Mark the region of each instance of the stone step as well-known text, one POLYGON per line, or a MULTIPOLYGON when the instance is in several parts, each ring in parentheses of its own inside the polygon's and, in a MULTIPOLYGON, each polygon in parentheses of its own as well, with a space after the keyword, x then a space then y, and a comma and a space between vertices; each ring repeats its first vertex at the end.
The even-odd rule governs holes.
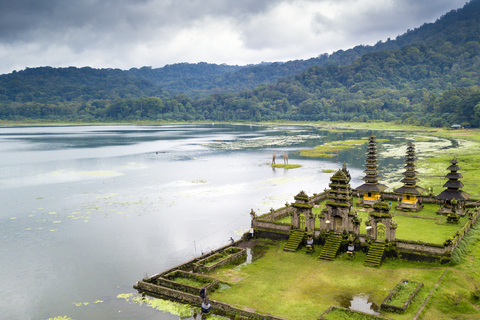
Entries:
POLYGON ((339 249, 341 242, 341 237, 340 235, 332 234, 327 239, 323 249, 321 253, 320 254, 319 259, 331 261, 334 259, 339 249))
POLYGON ((291 235, 284 248, 284 251, 294 251, 298 250, 299 246, 300 246, 305 235, 305 232, 299 231, 300 230, 295 230, 291 235))
POLYGON ((385 244, 380 242, 375 242, 373 243, 372 243, 366 257, 364 264, 367 266, 380 266, 382 262, 382 260, 385 250, 385 244))

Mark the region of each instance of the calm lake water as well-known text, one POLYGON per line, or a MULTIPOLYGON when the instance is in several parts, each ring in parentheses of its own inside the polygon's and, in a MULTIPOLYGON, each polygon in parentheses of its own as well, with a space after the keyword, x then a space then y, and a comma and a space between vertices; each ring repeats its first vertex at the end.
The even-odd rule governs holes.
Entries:
MULTIPOLYGON (((275 127, 239 125, 166 125, 162 126, 78 126, 0 127, 0 198, 2 209, 0 213, 0 273, 2 277, 0 292, 1 317, 8 319, 45 319, 58 316, 68 316, 74 319, 179 319, 174 315, 116 298, 120 294, 136 293, 132 286, 144 277, 160 272, 227 243, 230 236, 237 240, 250 226, 250 212, 252 208, 259 213, 282 206, 302 189, 310 195, 322 192, 327 186, 331 173, 322 173, 324 169, 339 169, 345 160, 353 178, 351 183, 354 188, 362 183, 366 145, 340 152, 337 157, 329 159, 301 158, 294 151, 331 141, 369 137, 370 131, 331 133, 308 127, 284 126, 275 127), (272 159, 272 152, 277 152, 277 163, 282 162, 281 152, 289 152, 290 163, 302 164, 301 168, 292 170, 272 169, 266 164, 272 159)), ((375 132, 377 138, 389 138, 389 151, 379 143, 379 152, 401 155, 396 157, 381 156, 380 163, 385 174, 403 167, 407 138, 402 132, 375 132)))

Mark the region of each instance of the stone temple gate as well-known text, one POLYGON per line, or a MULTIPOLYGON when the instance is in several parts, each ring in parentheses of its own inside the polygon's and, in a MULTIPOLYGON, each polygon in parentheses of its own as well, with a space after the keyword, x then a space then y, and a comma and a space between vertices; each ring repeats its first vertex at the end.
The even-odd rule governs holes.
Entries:
POLYGON ((369 221, 366 222, 367 228, 367 239, 378 241, 395 241, 397 224, 393 220, 393 214, 389 213, 390 207, 387 203, 382 201, 383 202, 378 202, 373 205, 373 210, 369 216, 369 221))
POLYGON ((301 231, 313 232, 315 227, 315 216, 312 211, 313 205, 308 203, 309 199, 308 195, 303 191, 302 191, 294 197, 295 201, 291 206, 293 209, 291 216, 291 224, 294 229, 301 229, 301 231))

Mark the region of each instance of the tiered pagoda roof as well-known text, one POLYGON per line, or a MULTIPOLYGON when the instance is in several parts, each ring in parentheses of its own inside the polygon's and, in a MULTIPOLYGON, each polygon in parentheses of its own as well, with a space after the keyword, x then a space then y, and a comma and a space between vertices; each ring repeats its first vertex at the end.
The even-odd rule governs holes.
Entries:
POLYGON ((417 172, 414 170, 416 169, 415 162, 415 146, 411 141, 407 147, 407 153, 405 162, 406 164, 404 167, 406 171, 403 173, 404 177, 401 181, 404 185, 404 186, 393 191, 396 193, 400 193, 401 194, 417 196, 426 190, 421 187, 416 185, 419 180, 416 176, 417 172))
POLYGON ((349 182, 350 179, 341 168, 331 177, 331 181, 329 185, 330 189, 328 191, 328 199, 326 203, 327 205, 334 206, 348 207, 352 206, 352 194, 349 182))
POLYGON ((454 158, 450 161, 451 165, 446 169, 451 171, 444 177, 449 179, 443 186, 446 190, 442 191, 439 195, 436 196, 436 199, 449 201, 454 200, 459 200, 463 201, 467 200, 470 196, 469 194, 459 189, 464 186, 460 179, 464 177, 458 172, 461 168, 457 165, 458 161, 454 158))
POLYGON ((377 150, 376 143, 376 137, 372 134, 369 139, 366 162, 366 167, 367 169, 363 172, 367 175, 362 179, 367 182, 356 188, 357 191, 368 192, 381 192, 388 188, 386 186, 379 183, 378 184, 378 180, 382 178, 378 175, 379 171, 377 168, 378 167, 377 163, 376 150, 377 150))

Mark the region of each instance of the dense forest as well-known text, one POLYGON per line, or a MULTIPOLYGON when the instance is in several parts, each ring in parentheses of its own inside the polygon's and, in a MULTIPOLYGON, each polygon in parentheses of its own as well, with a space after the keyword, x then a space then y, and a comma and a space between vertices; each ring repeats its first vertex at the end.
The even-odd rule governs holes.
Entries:
POLYGON ((282 63, 265 63, 249 66, 233 66, 202 63, 194 64, 181 63, 156 69, 148 67, 127 70, 80 68, 53 68, 49 67, 31 68, 0 76, 0 119, 7 120, 42 119, 49 120, 97 121, 170 120, 257 121, 271 120, 352 121, 382 120, 436 127, 448 126, 456 123, 480 128, 480 0, 472 0, 461 9, 451 11, 433 23, 425 24, 394 39, 378 43, 374 46, 361 46, 305 60, 299 60, 282 63))

